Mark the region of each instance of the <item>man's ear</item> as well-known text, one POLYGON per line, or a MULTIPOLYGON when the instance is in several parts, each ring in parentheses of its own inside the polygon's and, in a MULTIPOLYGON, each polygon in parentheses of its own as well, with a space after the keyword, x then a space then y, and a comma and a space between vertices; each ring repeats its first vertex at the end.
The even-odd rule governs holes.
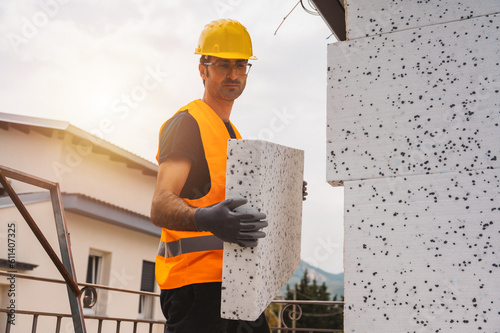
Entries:
POLYGON ((207 67, 203 65, 200 62, 199 67, 200 75, 203 80, 206 80, 207 74, 206 76, 207 72, 206 74, 207 67))

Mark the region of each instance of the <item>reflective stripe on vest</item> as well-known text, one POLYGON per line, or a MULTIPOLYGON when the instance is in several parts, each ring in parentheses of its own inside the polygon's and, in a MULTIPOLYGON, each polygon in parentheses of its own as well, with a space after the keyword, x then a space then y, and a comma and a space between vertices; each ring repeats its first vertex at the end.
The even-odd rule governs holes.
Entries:
POLYGON ((158 255, 162 257, 168 258, 178 256, 183 254, 202 251, 221 250, 223 249, 223 241, 217 237, 213 235, 204 236, 188 238, 184 238, 174 241, 166 243, 161 240, 158 251, 158 255))
MULTIPOLYGON (((156 260, 155 272, 157 282, 161 289, 169 289, 178 288, 190 284, 222 281, 222 261, 223 253, 221 243, 219 247, 208 241, 214 235, 209 232, 178 231, 163 228, 159 250, 156 260)), ((196 121, 199 127, 202 144, 210 175, 210 191, 204 196, 197 199, 183 199, 190 205, 194 207, 205 207, 225 200, 226 165, 227 157, 227 141, 230 137, 227 128, 222 120, 207 104, 200 100, 195 100, 179 110, 178 113, 187 110, 196 121)), ((231 124, 237 138, 242 138, 236 128, 231 124)))

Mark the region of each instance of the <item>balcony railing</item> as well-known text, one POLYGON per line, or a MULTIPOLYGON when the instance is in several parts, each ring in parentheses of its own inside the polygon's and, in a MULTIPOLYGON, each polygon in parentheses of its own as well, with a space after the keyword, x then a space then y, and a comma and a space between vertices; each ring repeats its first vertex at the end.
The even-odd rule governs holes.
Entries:
MULTIPOLYGON (((165 321, 146 320, 123 318, 89 315, 84 317, 86 320, 98 320, 98 325, 97 332, 99 333, 103 332, 103 323, 106 321, 116 322, 116 333, 120 332, 122 323, 129 322, 133 324, 133 333, 137 333, 140 326, 146 324, 149 328, 149 332, 153 333, 153 325, 159 325, 166 327, 165 321)), ((16 310, 16 315, 24 315, 32 317, 32 326, 31 333, 39 332, 37 329, 39 317, 49 317, 56 318, 55 331, 57 333, 61 333, 61 323, 63 318, 71 318, 72 314, 64 314, 47 312, 31 311, 16 310)), ((6 333, 10 333, 12 326, 8 321, 5 330, 6 333)), ((0 309, 0 312, 8 313, 10 311, 6 309, 0 309)))
MULTIPOLYGON (((55 332, 60 333, 63 318, 71 318, 76 333, 87 333, 85 321, 97 321, 97 333, 102 333, 105 322, 115 322, 115 332, 119 333, 122 329, 122 323, 132 323, 132 333, 137 333, 140 327, 143 333, 145 325, 151 333, 155 327, 165 331, 167 327, 166 321, 160 320, 136 319, 91 315, 83 315, 81 301, 88 307, 95 306, 98 296, 97 289, 148 296, 159 297, 159 295, 154 293, 77 282, 74 269, 70 243, 69 241, 60 192, 58 184, 7 168, 0 165, 0 183, 7 192, 46 252, 64 279, 57 279, 37 276, 10 271, 0 271, 0 276, 4 276, 50 283, 63 284, 67 287, 71 312, 67 314, 35 311, 23 309, 0 309, 0 316, 5 313, 6 319, 5 333, 10 333, 13 325, 10 319, 13 315, 31 317, 31 333, 37 333, 39 317, 50 317, 55 318, 55 332), (50 190, 62 260, 57 255, 17 195, 8 182, 6 176, 33 185, 50 190), (88 289, 90 296, 85 296, 88 289)), ((293 323, 299 321, 302 313, 301 305, 322 305, 326 306, 339 305, 343 306, 344 302, 336 301, 308 301, 276 300, 272 302, 280 305, 278 326, 270 329, 275 332, 342 332, 342 329, 326 329, 286 327, 284 319, 285 310, 292 305, 292 311, 286 312, 293 323)))
MULTIPOLYGON (((278 315, 280 319, 280 326, 271 327, 271 332, 308 332, 312 333, 321 332, 343 332, 342 329, 299 328, 287 327, 284 322, 285 314, 291 319, 299 322, 302 311, 301 306, 306 305, 321 305, 326 306, 339 305, 343 306, 344 302, 340 301, 316 301, 294 300, 274 300, 271 304, 278 304, 281 308, 278 315), (289 307, 291 307, 290 311, 286 312, 289 307)), ((102 330, 105 322, 111 322, 115 323, 115 332, 118 333, 122 331, 122 323, 131 323, 133 326, 131 332, 136 333, 145 331, 142 327, 147 326, 148 332, 152 333, 154 328, 158 326, 162 326, 165 332, 167 323, 163 320, 136 319, 93 315, 84 315, 85 321, 97 321, 97 333, 106 332, 102 330)), ((56 333, 61 333, 61 323, 63 318, 72 318, 71 314, 66 314, 15 309, 15 316, 19 315, 26 320, 31 320, 32 324, 31 333, 39 332, 38 327, 38 322, 41 317, 49 317, 57 319, 53 331, 56 333)), ((96 303, 98 295, 97 289, 140 295, 159 297, 159 295, 155 293, 112 287, 104 285, 99 285, 84 283, 78 283, 79 286, 92 290, 92 299, 83 300, 91 305, 96 303)), ((14 273, 0 270, 0 276, 4 276, 9 277, 13 276, 17 279, 27 279, 42 282, 60 284, 66 284, 65 280, 37 276, 28 274, 14 273)), ((5 330, 6 333, 10 333, 13 325, 7 319, 5 330)), ((8 309, 0 309, 0 314, 3 313, 8 317, 11 311, 8 309)), ((126 332, 130 332, 129 328, 126 332)))

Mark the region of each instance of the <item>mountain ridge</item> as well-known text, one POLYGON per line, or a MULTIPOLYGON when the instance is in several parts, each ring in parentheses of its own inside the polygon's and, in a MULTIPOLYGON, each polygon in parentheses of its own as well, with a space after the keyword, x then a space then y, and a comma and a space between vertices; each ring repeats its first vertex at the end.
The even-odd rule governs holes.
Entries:
POLYGON ((286 286, 289 285, 292 289, 295 284, 299 284, 307 268, 308 275, 311 280, 316 279, 319 286, 324 282, 331 297, 337 294, 337 298, 344 295, 344 272, 338 274, 330 273, 325 271, 306 262, 301 259, 299 267, 278 294, 282 296, 286 295, 286 286))

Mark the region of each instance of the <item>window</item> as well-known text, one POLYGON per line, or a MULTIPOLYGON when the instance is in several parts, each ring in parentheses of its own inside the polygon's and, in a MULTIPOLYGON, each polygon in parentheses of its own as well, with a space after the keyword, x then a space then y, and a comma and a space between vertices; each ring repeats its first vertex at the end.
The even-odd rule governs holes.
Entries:
MULTIPOLYGON (((93 254, 90 254, 88 260, 86 280, 86 283, 97 284, 101 284, 102 264, 102 256, 97 255, 93 254)), ((85 297, 92 297, 90 290, 86 290, 84 296, 85 297)), ((84 308, 91 309, 84 301, 84 308)), ((95 312, 94 310, 90 312, 95 312)))
MULTIPOLYGON (((90 284, 109 285, 111 260, 111 253, 92 249, 90 248, 87 265, 87 271, 85 277, 85 282, 90 284)), ((99 290, 98 293, 97 303, 92 307, 87 306, 83 301, 83 311, 85 315, 105 315, 107 305, 109 302, 107 290, 99 290)), ((86 290, 83 296, 92 296, 91 290, 86 290)))
MULTIPOLYGON (((143 261, 142 269, 141 284, 140 290, 148 292, 154 292, 155 286, 155 262, 143 261)), ((140 295, 139 304, 139 317, 145 319, 149 319, 153 318, 153 308, 154 296, 148 295, 140 295)))

